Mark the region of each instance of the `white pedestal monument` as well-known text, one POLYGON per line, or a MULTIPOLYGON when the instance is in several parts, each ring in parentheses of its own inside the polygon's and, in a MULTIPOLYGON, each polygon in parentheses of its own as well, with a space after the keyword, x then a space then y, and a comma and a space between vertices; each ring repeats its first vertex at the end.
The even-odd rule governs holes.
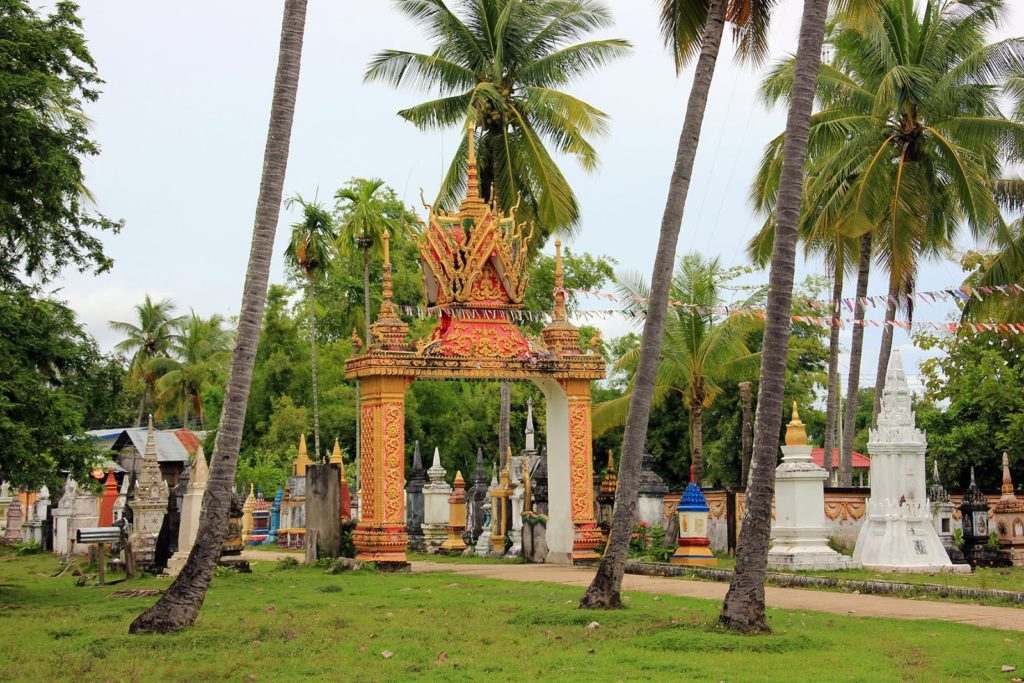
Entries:
POLYGON ((64 484, 62 496, 52 514, 53 520, 53 553, 60 555, 67 555, 70 551, 70 542, 69 538, 70 522, 74 500, 77 494, 77 484, 69 475, 64 484))
POLYGON ((427 471, 428 483, 423 487, 424 509, 424 518, 422 526, 425 545, 429 551, 440 547, 447 537, 447 528, 449 516, 448 499, 452 490, 445 480, 446 472, 440 462, 439 450, 435 447, 432 465, 427 471))
POLYGON ((136 562, 142 569, 152 569, 155 562, 157 539, 166 513, 168 501, 168 487, 162 477, 157 458, 155 434, 151 415, 148 424, 147 441, 136 483, 133 500, 129 504, 133 517, 133 526, 129 539, 136 562))
POLYGON ((877 426, 869 432, 868 448, 871 458, 871 491, 866 518, 861 527, 854 552, 854 561, 866 568, 882 571, 915 572, 953 571, 954 568, 933 526, 930 506, 926 496, 925 471, 926 436, 916 428, 910 393, 905 378, 898 350, 894 349, 890 358, 877 426))
POLYGON ((179 527, 177 551, 170 559, 166 568, 166 573, 172 576, 177 576, 186 563, 196 539, 199 525, 202 502, 209 476, 209 471, 201 444, 197 449, 186 493, 183 498, 179 527))
POLYGON ((771 547, 768 554, 768 566, 777 569, 810 570, 827 570, 844 569, 851 565, 850 559, 834 551, 828 544, 828 532, 824 512, 824 483, 828 476, 827 472, 813 463, 804 424, 800 420, 794 401, 791 421, 787 427, 784 446, 782 447, 783 461, 776 469, 775 518, 771 531, 771 547))

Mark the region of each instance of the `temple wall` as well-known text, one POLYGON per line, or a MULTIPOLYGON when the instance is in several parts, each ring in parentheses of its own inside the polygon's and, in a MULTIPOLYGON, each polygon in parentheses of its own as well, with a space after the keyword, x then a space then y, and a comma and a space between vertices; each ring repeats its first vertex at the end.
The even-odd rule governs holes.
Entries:
POLYGON ((550 563, 570 564, 573 549, 574 531, 571 517, 570 500, 569 426, 568 401, 565 393, 555 379, 545 378, 534 380, 546 397, 547 425, 546 436, 547 440, 548 496, 548 518, 546 534, 548 553, 546 561, 550 563))

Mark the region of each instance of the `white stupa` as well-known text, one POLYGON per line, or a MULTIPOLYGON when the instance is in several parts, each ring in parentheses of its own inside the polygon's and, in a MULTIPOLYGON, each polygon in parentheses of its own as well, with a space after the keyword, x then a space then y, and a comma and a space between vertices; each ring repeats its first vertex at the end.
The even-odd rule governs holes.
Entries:
POLYGON ((869 433, 868 448, 871 458, 871 491, 866 518, 861 527, 853 556, 854 562, 867 568, 883 571, 908 572, 953 571, 953 566, 932 524, 930 508, 926 493, 925 461, 926 439, 924 432, 916 428, 910 393, 903 370, 899 352, 894 349, 890 357, 877 425, 869 433))

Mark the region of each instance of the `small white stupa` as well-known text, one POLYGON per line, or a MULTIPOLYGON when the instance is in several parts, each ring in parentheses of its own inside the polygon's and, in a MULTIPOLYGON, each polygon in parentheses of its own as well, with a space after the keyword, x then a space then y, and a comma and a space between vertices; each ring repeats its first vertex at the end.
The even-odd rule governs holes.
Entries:
POLYGON ((868 448, 871 458, 871 491, 866 518, 860 530, 853 557, 854 561, 866 568, 883 571, 912 572, 953 571, 953 566, 932 524, 930 506, 926 494, 925 462, 926 438, 924 433, 916 428, 911 399, 898 350, 894 349, 890 357, 877 425, 869 433, 868 448))
POLYGON ((768 566, 778 569, 813 570, 835 570, 850 567, 850 558, 838 553, 829 546, 829 532, 824 513, 824 483, 829 475, 824 469, 815 465, 811 458, 812 446, 808 444, 806 429, 799 416, 796 404, 794 400, 791 420, 786 429, 785 444, 782 448, 783 460, 776 470, 775 505, 775 518, 771 531, 771 546, 768 556, 768 566))

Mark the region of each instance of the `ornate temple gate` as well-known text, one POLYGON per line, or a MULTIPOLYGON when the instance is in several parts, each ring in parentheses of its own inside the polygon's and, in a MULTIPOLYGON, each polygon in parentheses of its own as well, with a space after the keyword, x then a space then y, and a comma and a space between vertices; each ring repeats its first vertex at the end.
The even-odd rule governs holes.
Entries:
POLYGON ((383 301, 377 320, 371 327, 371 344, 346 363, 346 378, 360 380, 360 474, 362 485, 362 509, 354 537, 358 560, 404 565, 406 544, 404 497, 404 403, 406 390, 415 379, 532 381, 543 391, 547 405, 547 453, 549 508, 547 531, 548 561, 566 563, 597 558, 595 550, 602 538, 594 514, 591 423, 591 381, 605 377, 605 366, 600 354, 580 347, 578 331, 566 318, 560 243, 556 243, 554 312, 540 339, 528 339, 514 322, 526 289, 527 246, 532 231, 515 222, 515 208, 505 214, 495 203, 488 205, 479 196, 473 137, 470 132, 467 195, 456 214, 432 210, 420 241, 427 300, 441 320, 431 336, 415 345, 406 340, 408 327, 400 318, 392 299, 392 276, 387 235, 384 239, 383 301))

